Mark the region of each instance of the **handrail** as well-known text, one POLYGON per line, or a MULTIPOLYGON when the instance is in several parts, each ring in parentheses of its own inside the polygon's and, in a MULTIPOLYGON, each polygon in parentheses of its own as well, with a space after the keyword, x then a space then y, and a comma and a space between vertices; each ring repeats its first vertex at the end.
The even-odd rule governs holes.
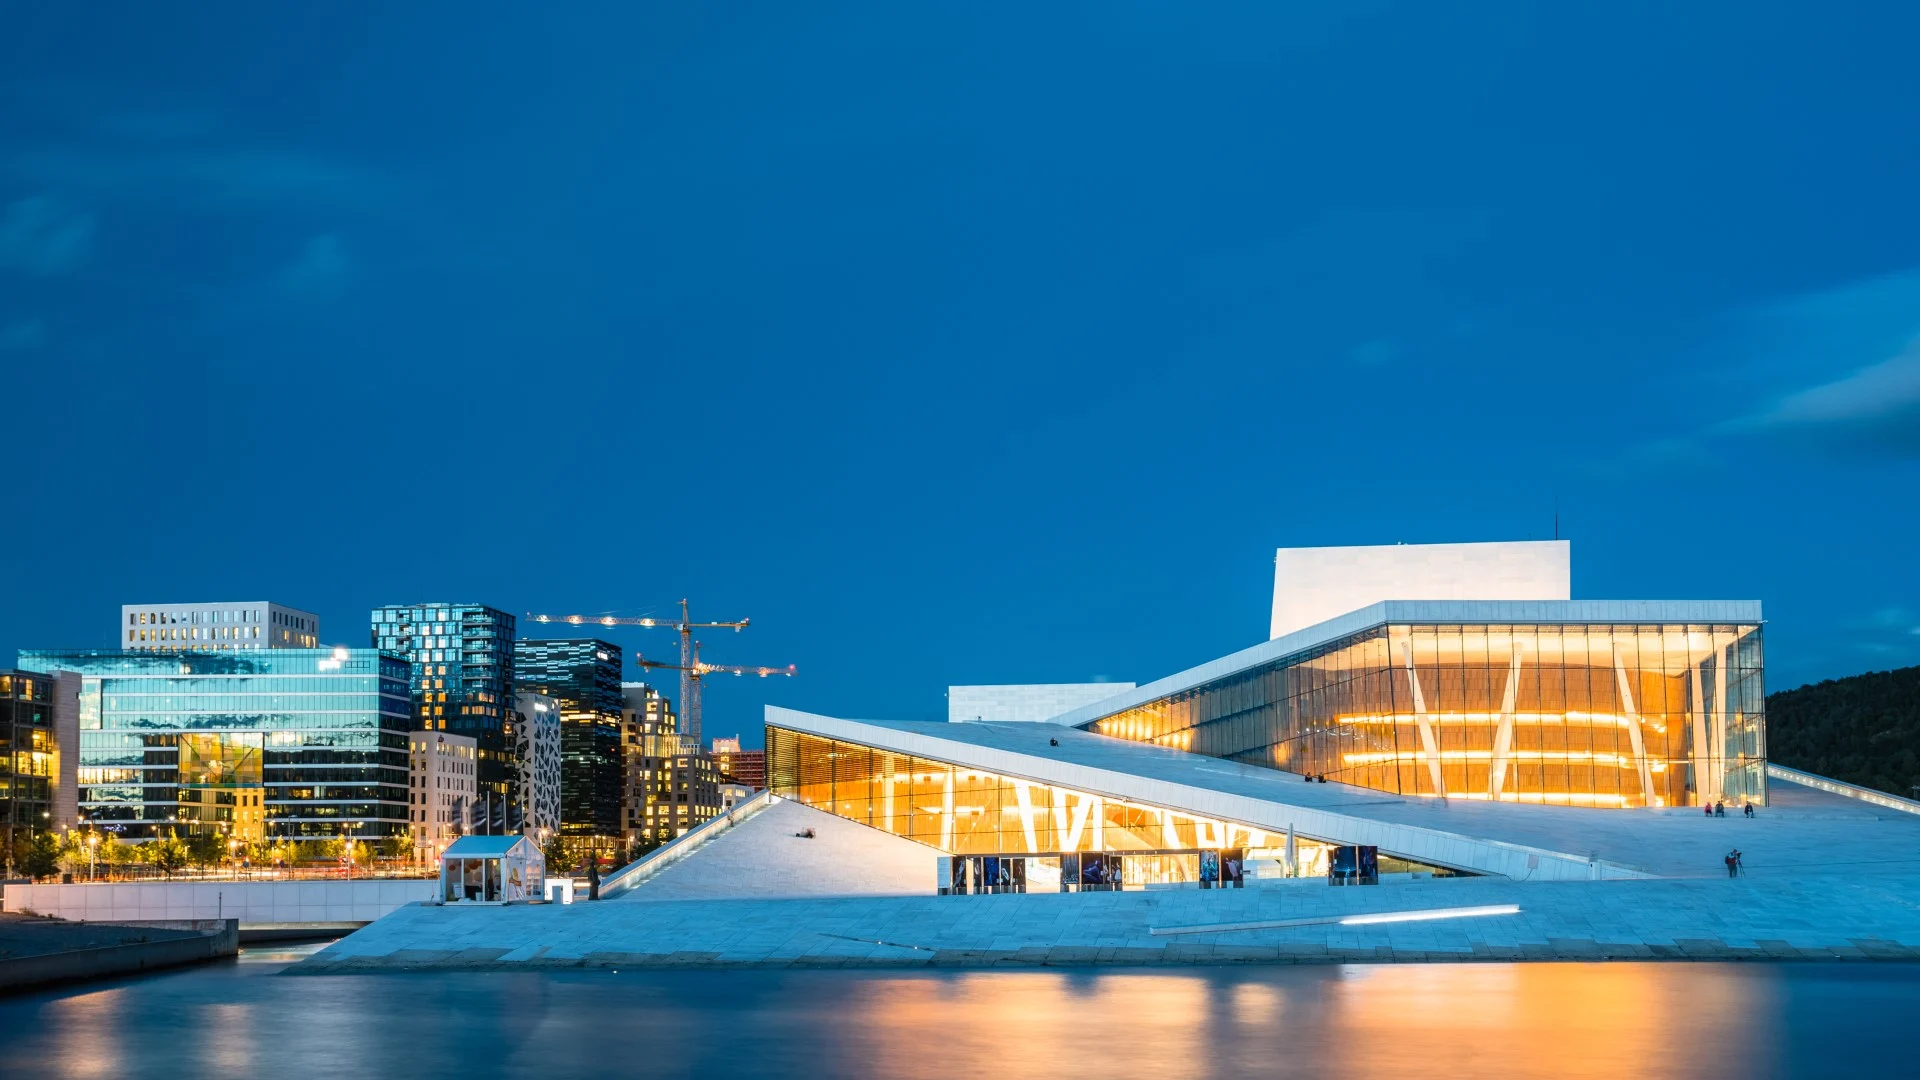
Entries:
POLYGON ((689 856, 714 837, 771 805, 779 799, 769 790, 762 790, 743 802, 613 873, 601 882, 600 895, 603 900, 614 894, 632 889, 665 869, 689 856))
POLYGON ((1785 780, 1886 808, 1920 815, 1920 801, 1906 798, 1810 773, 1769 762, 1766 767, 1767 775, 1772 778, 1785 780))

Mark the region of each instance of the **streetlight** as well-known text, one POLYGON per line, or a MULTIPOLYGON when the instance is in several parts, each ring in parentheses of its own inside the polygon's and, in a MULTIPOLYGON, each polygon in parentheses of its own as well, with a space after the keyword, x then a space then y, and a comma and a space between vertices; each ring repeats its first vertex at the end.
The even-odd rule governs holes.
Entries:
POLYGON ((95 858, 98 836, 90 831, 87 840, 87 844, 89 855, 89 882, 95 881, 95 858))

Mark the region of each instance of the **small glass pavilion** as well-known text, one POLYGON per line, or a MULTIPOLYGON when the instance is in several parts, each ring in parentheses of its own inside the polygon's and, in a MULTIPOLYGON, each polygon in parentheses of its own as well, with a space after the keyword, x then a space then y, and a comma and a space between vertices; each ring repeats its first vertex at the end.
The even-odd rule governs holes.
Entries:
POLYGON ((439 898, 445 903, 503 903, 540 898, 544 872, 544 858, 538 846, 528 837, 516 835, 496 836, 463 836, 447 848, 442 857, 439 898))

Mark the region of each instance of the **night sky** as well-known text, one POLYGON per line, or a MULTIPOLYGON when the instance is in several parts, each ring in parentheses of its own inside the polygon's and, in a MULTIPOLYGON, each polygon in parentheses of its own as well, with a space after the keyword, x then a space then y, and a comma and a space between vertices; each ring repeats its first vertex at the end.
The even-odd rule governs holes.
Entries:
MULTIPOLYGON (((1738 1, 1684 4, 896 4, 324 5, 11 4, 0 39, 0 355, 6 410, 0 664, 21 647, 111 647, 121 602, 268 599, 318 612, 325 641, 365 646, 375 604, 472 599, 512 611, 666 613, 684 595, 702 618, 753 618, 750 631, 707 638, 710 661, 799 666, 799 678, 712 686, 706 733, 757 736, 763 702, 849 716, 943 718, 946 683, 1156 678, 1264 638, 1275 546, 1545 538, 1571 538, 1578 598, 1760 598, 1772 688, 1920 661, 1920 213, 1919 6, 1738 1)), ((667 657, 673 635, 636 629, 613 640, 667 657)))

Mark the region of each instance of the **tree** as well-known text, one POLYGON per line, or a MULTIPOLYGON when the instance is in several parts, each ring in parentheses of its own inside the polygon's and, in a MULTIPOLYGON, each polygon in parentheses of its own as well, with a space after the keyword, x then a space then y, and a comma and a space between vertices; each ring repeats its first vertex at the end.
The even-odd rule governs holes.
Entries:
MULTIPOLYGON (((114 867, 127 865, 141 860, 139 847, 122 842, 115 833, 102 831, 96 832, 89 830, 87 836, 91 838, 91 862, 93 867, 111 872, 114 867)), ((80 853, 80 865, 87 865, 89 852, 84 837, 80 853)))
POLYGON ((212 831, 206 831, 193 833, 185 843, 187 856, 193 863, 203 869, 219 864, 227 855, 227 846, 223 835, 212 831))
POLYGON ((14 860, 16 867, 31 878, 38 878, 51 876, 59 872, 62 852, 60 840, 51 832, 40 832, 30 837, 22 836, 16 840, 14 860))
POLYGON ((1768 695, 1766 702, 1767 756, 1780 764, 1909 798, 1920 783, 1920 665, 1826 681, 1768 695))
POLYGON ((169 875, 185 866, 189 857, 187 846, 176 836, 171 835, 143 846, 147 849, 144 853, 152 864, 160 868, 169 875))
POLYGON ((547 872, 559 874, 572 873, 580 864, 578 853, 566 837, 555 835, 548 840, 542 850, 547 872))
POLYGON ((390 859, 400 859, 409 857, 412 851, 412 838, 409 830, 401 833, 384 837, 378 843, 378 853, 380 857, 390 859))

